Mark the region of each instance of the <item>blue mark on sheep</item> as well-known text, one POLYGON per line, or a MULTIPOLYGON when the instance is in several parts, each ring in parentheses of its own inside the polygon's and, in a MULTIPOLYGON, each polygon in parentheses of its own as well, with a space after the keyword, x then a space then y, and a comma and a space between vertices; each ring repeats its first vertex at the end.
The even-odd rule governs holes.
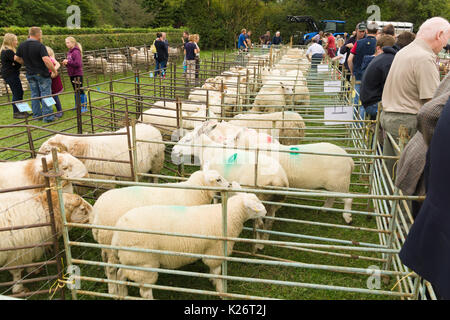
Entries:
POLYGON ((172 211, 181 212, 186 212, 187 208, 186 206, 170 206, 170 208, 172 211))
POLYGON ((227 162, 227 164, 236 164, 238 156, 238 154, 236 153, 230 157, 227 162))

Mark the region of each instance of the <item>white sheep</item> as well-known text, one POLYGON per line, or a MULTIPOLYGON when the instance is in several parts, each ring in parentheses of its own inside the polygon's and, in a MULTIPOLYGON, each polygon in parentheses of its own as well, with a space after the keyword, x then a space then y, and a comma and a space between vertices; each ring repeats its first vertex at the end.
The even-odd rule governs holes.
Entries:
MULTIPOLYGON (((123 228, 140 229, 164 232, 201 235, 213 237, 222 237, 222 204, 191 207, 158 206, 141 207, 128 212, 117 222, 116 227, 123 228)), ((118 246, 186 253, 207 255, 223 257, 223 241, 192 238, 174 237, 159 235, 124 232, 115 231, 112 241, 112 246, 118 246)), ((240 234, 246 221, 264 217, 266 213, 265 208, 254 194, 239 194, 230 198, 227 203, 227 237, 237 238, 240 234)), ((140 267, 176 269, 194 262, 201 258, 165 255, 153 253, 143 253, 115 250, 109 262, 140 267)), ((158 272, 146 272, 119 268, 117 272, 117 279, 121 281, 129 280, 144 284, 155 284, 158 277, 158 272)), ((218 259, 209 259, 205 258, 201 260, 209 267, 211 275, 220 275, 222 261, 218 259)), ((112 285, 109 293, 127 296, 127 287, 122 285, 112 285)), ((141 288, 140 293, 143 298, 153 299, 152 289, 141 288)), ((210 279, 218 292, 223 292, 222 280, 218 279, 210 279)), ((234 241, 227 241, 228 255, 232 255, 234 241)), ((109 278, 115 280, 115 275, 109 278)))
POLYGON ((264 85, 259 92, 254 101, 253 107, 249 112, 261 112, 272 113, 280 111, 288 105, 291 105, 292 98, 293 94, 293 90, 291 86, 285 86, 281 81, 279 85, 264 85))
MULTIPOLYGON (((192 206, 206 204, 210 204, 215 195, 214 191, 187 189, 183 189, 183 187, 221 187, 226 188, 230 186, 227 180, 222 177, 217 171, 208 170, 194 172, 187 181, 179 183, 166 184, 165 187, 171 186, 176 188, 152 187, 132 187, 110 190, 101 195, 94 205, 90 222, 95 225, 110 226, 114 226, 119 219, 128 211, 135 208, 152 205, 173 205, 192 206)), ((113 232, 108 230, 93 229, 93 237, 98 243, 107 245, 111 244, 113 232)), ((103 261, 107 261, 110 254, 110 250, 102 250, 102 257, 103 261)), ((111 274, 114 270, 106 266, 106 275, 111 274)))
MULTIPOLYGON (((84 164, 90 173, 90 178, 95 178, 111 180, 116 176, 131 177, 131 172, 130 164, 88 159, 82 159, 82 157, 87 157, 110 160, 112 159, 117 160, 129 161, 130 159, 127 135, 101 136, 67 136, 58 134, 45 142, 41 147, 39 151, 45 153, 50 152, 52 148, 56 148, 62 152, 67 152, 80 159, 84 164)), ((164 144, 156 143, 137 142, 137 157, 135 170, 139 173, 146 173, 150 171, 156 175, 162 170, 164 161, 164 152, 165 148, 164 144)), ((140 140, 147 140, 162 141, 161 132, 149 124, 136 124, 136 138, 140 140)), ((126 127, 117 131, 116 133, 122 133, 126 132, 126 127)))
POLYGON ((235 116, 233 120, 229 120, 228 123, 233 125, 251 128, 278 138, 281 144, 288 145, 292 145, 299 144, 305 135, 305 122, 299 113, 287 111, 288 112, 282 112, 263 114, 239 114, 235 116), (271 120, 273 121, 266 121, 271 120))
MULTIPOLYGON (((285 146, 281 145, 275 146, 273 144, 259 145, 260 149, 269 149, 268 154, 276 159, 285 170, 291 188, 306 189, 324 189, 333 192, 348 193, 350 188, 351 176, 354 169, 354 160, 350 157, 344 157, 338 155, 348 155, 346 151, 340 147, 330 143, 318 143, 314 144, 291 146, 285 146), (333 155, 305 154, 301 152, 316 153, 324 153, 333 155), (276 150, 283 151, 288 152, 277 152, 276 150)), ((344 199, 344 209, 343 218, 349 225, 352 221, 352 215, 347 211, 351 211, 352 203, 352 198, 344 199)), ((336 200, 328 197, 323 208, 331 208, 336 200)), ((263 155, 267 153, 262 151, 263 155)))
MULTIPOLYGON (((25 226, 35 224, 50 223, 50 216, 46 193, 34 195, 30 197, 30 193, 18 192, 7 194, 0 194, 0 229, 4 228, 25 226)), ((41 227, 0 232, 0 249, 13 248, 38 245, 48 242, 52 242, 53 238, 51 228, 51 226, 41 227)), ((29 264, 40 260, 44 253, 46 247, 36 247, 32 248, 4 251, 0 250, 0 267, 6 266, 11 267, 29 264)), ((90 204, 77 195, 64 193, 63 195, 66 218, 68 222, 77 223, 86 223, 92 208, 90 204)), ((60 235, 62 231, 62 220, 59 208, 57 193, 52 191, 52 202, 54 205, 54 213, 57 233, 60 235)), ((27 291, 27 290, 20 282, 16 282, 12 289, 12 293, 16 294, 27 291)), ((14 281, 20 281, 23 269, 10 270, 14 281)), ((26 271, 31 272, 32 268, 26 271)))
MULTIPOLYGON (((172 162, 176 164, 182 163, 185 157, 193 155, 198 159, 201 165, 217 171, 229 181, 234 181, 245 186, 269 188, 274 187, 288 188, 289 184, 287 176, 285 171, 278 161, 266 154, 259 154, 256 162, 256 152, 240 150, 233 148, 226 148, 223 144, 215 142, 207 136, 209 130, 214 130, 215 126, 210 127, 206 122, 204 126, 196 128, 193 133, 182 138, 172 150, 172 162), (257 170, 257 180, 255 176, 257 170)), ((264 201, 279 202, 286 200, 284 195, 273 195, 259 194, 260 199, 264 201)), ((264 222, 258 219, 257 224, 260 229, 269 230, 272 228, 273 220, 269 219, 264 222)), ((276 212, 281 206, 277 205, 267 205, 268 216, 274 217, 276 212)), ((263 234, 262 239, 269 239, 269 234, 263 234)), ((256 249, 262 249, 264 246, 257 244, 256 249)), ((261 234, 259 232, 256 237, 261 238, 261 234)))
MULTIPOLYGON (((178 129, 177 114, 176 110, 169 109, 151 108, 152 109, 145 110, 141 119, 142 122, 150 124, 154 126, 160 130, 162 134, 166 136, 171 136, 178 129)), ((219 116, 209 109, 208 116, 206 116, 206 109, 190 114, 186 112, 181 112, 182 118, 182 127, 188 130, 192 130, 204 121, 210 118, 216 118, 219 116)))
MULTIPOLYGON (((42 157, 38 157, 37 159, 33 159, 22 161, 0 163, 0 189, 7 189, 28 186, 33 186, 43 184, 45 183, 45 178, 40 174, 43 170, 42 165, 42 157)), ((84 164, 73 156, 67 153, 58 153, 58 166, 63 178, 83 178, 87 177, 88 173, 87 169, 84 164)), ((69 193, 73 193, 73 184, 65 180, 62 181, 63 188, 63 192, 69 193)), ((45 156, 49 170, 54 169, 52 155, 50 154, 45 156)), ((42 190, 33 189, 28 191, 34 193, 42 190)), ((53 184, 53 179, 50 179, 51 183, 53 184)))

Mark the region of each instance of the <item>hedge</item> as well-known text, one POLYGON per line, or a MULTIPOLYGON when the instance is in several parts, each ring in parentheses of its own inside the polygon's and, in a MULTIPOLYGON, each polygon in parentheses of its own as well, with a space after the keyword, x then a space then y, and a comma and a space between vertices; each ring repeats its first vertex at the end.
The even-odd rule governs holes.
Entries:
MULTIPOLYGON (((77 41, 81 43, 83 47, 83 50, 94 50, 108 48, 119 48, 129 46, 150 45, 156 37, 156 31, 149 33, 137 33, 115 34, 93 34, 89 35, 83 34, 79 35, 75 35, 77 41)), ((59 53, 66 52, 67 48, 65 45, 65 39, 68 35, 59 35, 53 36, 44 34, 43 39, 44 44, 51 47, 55 52, 59 53)), ((171 31, 167 29, 160 30, 167 33, 167 39, 172 46, 176 46, 181 45, 182 30, 171 31)), ((18 36, 19 42, 25 41, 28 36, 18 36)), ((0 37, 0 41, 3 42, 3 37, 0 37)))
MULTIPOLYGON (((121 34, 128 33, 132 34, 143 33, 155 33, 159 31, 170 32, 182 32, 182 30, 171 27, 149 28, 88 28, 72 29, 61 27, 41 26, 44 35, 78 35, 101 34, 121 34)), ((12 26, 0 28, 0 34, 3 35, 6 33, 12 33, 18 36, 27 36, 28 34, 29 27, 21 27, 12 26)))

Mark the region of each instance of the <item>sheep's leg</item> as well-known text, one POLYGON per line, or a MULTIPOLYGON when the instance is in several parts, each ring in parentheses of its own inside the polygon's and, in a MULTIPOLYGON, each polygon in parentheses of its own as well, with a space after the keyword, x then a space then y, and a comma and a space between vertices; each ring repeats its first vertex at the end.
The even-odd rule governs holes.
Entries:
MULTIPOLYGON (((222 293, 224 292, 223 287, 223 281, 220 279, 210 279, 210 280, 213 284, 215 287, 217 292, 222 293)), ((220 264, 219 266, 215 267, 210 266, 210 273, 214 275, 221 275, 222 269, 220 264)))
MULTIPOLYGON (((275 215, 276 211, 281 207, 279 206, 267 206, 267 212, 266 217, 270 217, 271 218, 275 217, 275 215)), ((275 220, 271 219, 265 219, 264 226, 264 230, 268 231, 272 230, 273 225, 275 220)), ((269 240, 270 234, 266 233, 263 233, 261 237, 262 240, 269 240)), ((257 244, 256 247, 257 250, 262 250, 264 249, 264 245, 262 244, 257 244)))
MULTIPOLYGON (((115 294, 121 297, 129 296, 128 295, 128 289, 126 285, 122 285, 116 284, 115 283, 113 292, 109 292, 112 294, 115 294)), ((119 269, 116 274, 117 280, 122 281, 126 281, 127 279, 127 275, 126 270, 122 269, 119 269)))
MULTIPOLYGON (((140 283, 149 284, 153 284, 157 282, 158 276, 157 272, 138 271, 126 272, 126 271, 121 274, 125 274, 129 280, 140 283)), ((145 299, 149 299, 153 300, 152 288, 148 288, 140 287, 140 293, 141 297, 145 299)), ((139 267, 148 268, 159 268, 159 262, 152 262, 154 263, 139 265, 139 267)), ((120 279, 120 275, 118 274, 118 275, 120 279)))
POLYGON ((22 277, 22 273, 23 269, 16 269, 9 272, 11 273, 13 277, 13 281, 16 282, 13 286, 12 289, 12 293, 14 294, 18 294, 28 292, 29 290, 20 283, 20 281, 22 277))
POLYGON ((38 275, 41 271, 43 269, 34 267, 28 267, 30 268, 26 268, 26 272, 31 275, 38 275))
MULTIPOLYGON (((264 223, 263 219, 256 219, 255 221, 255 225, 256 229, 264 230, 264 223)), ((254 245, 253 252, 254 253, 259 250, 263 250, 264 249, 264 245, 258 243, 254 245)), ((262 240, 262 233, 258 232, 256 232, 256 240, 262 240)))
POLYGON ((352 210, 352 203, 353 199, 349 198, 343 200, 344 202, 344 208, 345 212, 343 213, 343 217, 345 221, 347 224, 351 224, 352 222, 352 214, 348 212, 352 210))

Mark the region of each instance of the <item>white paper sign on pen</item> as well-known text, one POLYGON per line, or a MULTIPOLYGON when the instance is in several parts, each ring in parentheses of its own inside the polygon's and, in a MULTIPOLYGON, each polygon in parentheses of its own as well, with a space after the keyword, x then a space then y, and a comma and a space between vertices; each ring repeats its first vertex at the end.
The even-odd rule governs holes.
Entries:
POLYGON ((48 97, 50 98, 46 98, 42 99, 44 103, 48 106, 51 106, 56 104, 56 102, 53 97, 48 97))
POLYGON ((335 107, 325 107, 324 112, 324 120, 328 121, 332 120, 334 121, 329 122, 325 122, 325 125, 349 124, 352 124, 349 122, 345 122, 353 120, 353 115, 354 107, 352 106, 337 106, 335 107))
POLYGON ((324 81, 324 92, 327 93, 336 93, 341 92, 341 85, 342 85, 341 81, 337 80, 339 81, 324 81))
POLYGON ((16 106, 20 113, 21 112, 25 112, 32 111, 32 110, 27 102, 23 102, 21 103, 16 103, 16 106))
POLYGON ((321 64, 317 66, 317 71, 320 73, 329 72, 329 65, 327 64, 321 64))

